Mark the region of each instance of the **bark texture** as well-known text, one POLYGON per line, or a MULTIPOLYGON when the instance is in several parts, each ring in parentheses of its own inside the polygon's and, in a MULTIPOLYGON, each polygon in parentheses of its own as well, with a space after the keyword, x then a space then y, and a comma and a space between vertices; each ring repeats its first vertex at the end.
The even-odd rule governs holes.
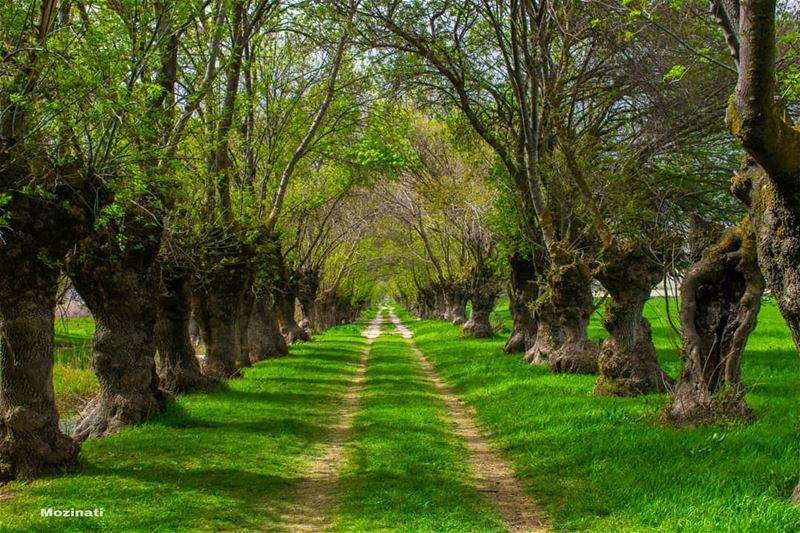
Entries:
POLYGON ((272 297, 264 295, 256 297, 253 307, 248 332, 248 351, 250 360, 254 363, 262 360, 287 356, 289 352, 286 341, 280 331, 272 297))
MULTIPOLYGON (((734 183, 734 193, 748 206, 757 244, 760 266, 793 337, 796 348, 800 350, 800 229, 800 129, 786 120, 787 115, 776 101, 776 0, 717 0, 711 5, 738 65, 738 77, 736 90, 728 108, 727 123, 752 160, 747 161, 734 183)), ((795 502, 800 498, 800 485, 794 495, 795 502)))
POLYGON ((160 360, 159 374, 161 387, 172 394, 191 392, 205 388, 217 383, 215 379, 202 374, 199 362, 196 356, 190 333, 192 290, 191 276, 185 272, 173 271, 165 267, 162 272, 155 331, 156 342, 160 360))
POLYGON ((544 294, 535 302, 533 314, 537 327, 537 332, 532 345, 525 353, 525 361, 531 364, 542 365, 548 364, 551 354, 555 353, 563 343, 564 334, 562 329, 559 315, 554 305, 549 300, 545 299, 544 294))
POLYGON ((551 248, 546 290, 536 303, 534 315, 538 323, 537 339, 533 347, 526 355, 526 361, 536 364, 542 364, 546 361, 554 373, 570 373, 589 374, 597 372, 598 346, 588 339, 588 322, 594 309, 591 285, 593 277, 590 268, 583 259, 573 252, 556 245, 551 248))
MULTIPOLYGON (((60 431, 52 378, 54 342, 54 310, 60 270, 65 253, 93 229, 95 209, 104 206, 112 197, 95 176, 85 173, 78 165, 58 166, 41 155, 40 148, 17 143, 13 133, 4 129, 0 138, 0 189, 8 195, 8 200, 0 209, 0 217, 4 218, 0 236, 0 481, 18 478, 32 478, 51 468, 72 464, 77 460, 79 445, 60 431), (40 191, 25 192, 26 188, 35 183, 40 191)), ((4 120, 13 115, 4 113, 4 120)), ((20 124, 24 117, 16 116, 20 124)))
POLYGON ((287 343, 291 344, 295 342, 305 342, 310 340, 310 336, 307 330, 300 327, 297 322, 295 317, 296 305, 296 290, 291 283, 285 283, 280 286, 275 295, 276 309, 278 316, 281 331, 284 336, 287 343))
POLYGON ((764 287, 764 281, 757 263, 755 237, 751 223, 747 219, 738 226, 724 231, 718 227, 695 231, 693 257, 696 261, 686 274, 681 287, 681 319, 683 347, 681 353, 683 367, 669 405, 665 413, 666 419, 676 426, 690 426, 713 422, 720 418, 748 419, 753 415, 744 400, 745 389, 741 381, 741 358, 750 332, 754 329, 764 287))
POLYGON ((5 254, 0 253, 3 259, 0 265, 0 392, 0 481, 18 478, 33 478, 48 468, 76 463, 79 450, 78 444, 59 430, 59 416, 55 405, 52 375, 54 340, 54 312, 59 270, 34 262, 35 257, 21 262, 6 261, 5 254), (12 266, 25 268, 12 274, 8 268, 12 266))
POLYGON ((492 269, 485 265, 476 265, 471 269, 469 295, 471 307, 469 320, 462 326, 462 331, 470 336, 478 338, 489 338, 494 336, 494 330, 490 321, 490 316, 493 310, 500 291, 500 286, 492 269))
POLYGON ((320 284, 320 272, 314 269, 310 269, 301 272, 299 275, 297 298, 300 304, 301 313, 302 317, 301 322, 303 328, 313 332, 319 331, 325 327, 318 324, 316 309, 316 302, 320 284))
POLYGON ((434 283, 423 285, 417 284, 416 313, 418 318, 428 320, 440 320, 446 315, 446 305, 444 299, 443 293, 439 287, 434 283))
POLYGON ((593 393, 601 395, 631 396, 653 392, 667 392, 674 382, 659 365, 652 339, 650 324, 642 314, 651 291, 663 276, 663 264, 654 254, 652 245, 645 242, 634 242, 627 246, 612 244, 603 251, 604 264, 597 273, 597 277, 611 297, 606 307, 603 323, 610 336, 601 343, 599 362, 600 374, 593 393))
POLYGON ((203 283, 195 287, 193 296, 194 316, 200 326, 206 350, 206 354, 202 364, 203 373, 215 379, 224 380, 241 376, 240 367, 249 365, 249 357, 247 365, 242 365, 242 336, 241 325, 242 301, 250 288, 251 272, 247 265, 238 262, 230 264, 227 268, 215 270, 203 280, 203 283))
POLYGON ((512 332, 503 349, 505 353, 527 352, 533 346, 537 332, 537 323, 533 316, 532 310, 539 293, 539 288, 536 282, 536 266, 533 260, 515 251, 509 258, 511 269, 511 278, 508 291, 509 297, 509 308, 513 323, 512 332))
POLYGON ((468 299, 467 292, 462 288, 454 285, 444 289, 444 296, 446 304, 446 309, 444 319, 449 321, 454 325, 461 325, 465 324, 467 320, 466 311, 466 306, 468 299))
POLYGON ((68 270, 75 287, 94 316, 96 325, 92 346, 92 366, 99 380, 100 392, 86 407, 80 416, 74 435, 77 440, 102 437, 114 433, 125 425, 139 423, 163 410, 166 396, 159 386, 155 360, 156 349, 155 334, 159 280, 159 270, 156 260, 160 244, 160 232, 152 224, 144 213, 135 213, 125 222, 125 248, 119 246, 121 230, 112 221, 108 230, 97 232, 80 243, 68 259, 68 270))
POLYGON ((249 339, 250 323, 256 298, 252 288, 252 277, 248 280, 246 289, 241 300, 241 308, 239 316, 239 324, 240 350, 236 365, 240 368, 244 368, 252 365, 249 348, 250 344, 249 339))

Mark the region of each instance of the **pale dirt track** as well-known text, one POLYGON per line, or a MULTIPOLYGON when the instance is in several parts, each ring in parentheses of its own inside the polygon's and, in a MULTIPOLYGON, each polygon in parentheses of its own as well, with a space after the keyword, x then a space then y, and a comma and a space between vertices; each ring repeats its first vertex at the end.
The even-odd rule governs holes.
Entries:
POLYGON ((395 327, 407 341, 418 358, 426 377, 435 387, 445 403, 451 420, 455 427, 454 431, 462 440, 469 454, 468 460, 476 488, 497 510, 502 517, 506 530, 510 532, 546 532, 548 528, 544 512, 527 496, 509 465, 483 436, 478 426, 474 412, 470 407, 460 400, 442 380, 423 353, 412 340, 412 335, 391 309, 390 317, 395 327))
POLYGON ((363 351, 354 377, 343 399, 336 421, 329 429, 322 454, 312 462, 304 478, 299 485, 293 503, 280 519, 280 530, 295 532, 318 532, 328 529, 330 517, 340 497, 339 482, 339 474, 346 461, 344 448, 352 430, 354 418, 357 414, 363 388, 366 368, 372 343, 380 334, 380 328, 383 323, 383 316, 379 313, 369 326, 365 333, 368 343, 363 351))
MULTIPOLYGON (((445 404, 454 432, 462 441, 468 453, 468 463, 475 488, 500 514, 506 530, 510 532, 547 532, 548 526, 544 512, 526 495, 510 466, 490 444, 479 429, 473 410, 458 398, 444 382, 412 339, 412 335, 390 308, 389 315, 397 331, 404 337, 416 356, 428 381, 433 385, 445 404)), ((369 340, 363 352, 355 375, 345 395, 334 425, 330 426, 322 453, 312 462, 297 489, 294 501, 282 516, 277 529, 292 532, 320 532, 331 528, 330 519, 341 498, 339 475, 346 462, 345 447, 352 431, 353 422, 358 412, 368 362, 373 340, 379 336, 383 320, 380 312, 364 334, 369 340)))

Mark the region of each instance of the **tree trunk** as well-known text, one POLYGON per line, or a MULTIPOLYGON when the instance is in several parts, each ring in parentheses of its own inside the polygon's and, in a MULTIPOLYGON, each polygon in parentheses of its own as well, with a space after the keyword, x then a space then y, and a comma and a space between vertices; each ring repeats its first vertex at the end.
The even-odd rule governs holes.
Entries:
POLYGON ((554 247, 551 251, 551 262, 548 274, 546 291, 537 301, 535 313, 539 328, 533 349, 526 356, 526 360, 535 363, 540 363, 547 360, 553 373, 568 373, 589 374, 597 371, 598 345, 588 340, 588 322, 594 309, 591 288, 592 274, 587 264, 578 256, 559 247, 554 247))
POLYGON ((237 366, 244 368, 252 365, 250 357, 250 345, 249 338, 250 324, 253 312, 255 300, 255 295, 252 289, 252 277, 248 284, 248 290, 245 291, 241 301, 241 309, 239 317, 239 324, 240 344, 241 348, 240 355, 237 361, 237 366))
POLYGON ((0 138, 0 189, 8 194, 9 200, 0 210, 4 216, 2 236, 0 240, 0 481, 18 478, 33 478, 49 468, 76 463, 79 450, 78 444, 60 431, 52 378, 54 343, 54 314, 60 269, 65 253, 93 229, 95 209, 101 208, 111 200, 110 194, 94 176, 74 167, 53 167, 41 154, 37 146, 32 154, 26 145, 15 144, 13 139, 0 138), (23 192, 33 183, 42 191, 23 192), (44 174, 32 174, 33 167, 42 167, 44 174))
POLYGON ((190 333, 192 288, 190 274, 169 272, 165 270, 162 274, 155 331, 156 342, 160 359, 159 375, 162 388, 172 393, 186 393, 205 388, 217 382, 214 378, 203 375, 196 356, 190 333))
POLYGON ((533 316, 532 309, 538 295, 539 290, 535 281, 536 267, 533 261, 516 252, 508 257, 511 267, 511 279, 509 287, 509 309, 513 322, 512 332, 503 349, 505 353, 527 352, 533 346, 537 332, 537 323, 533 316))
POLYGON ((206 349, 206 354, 202 366, 203 373, 215 379, 224 380, 241 376, 240 367, 249 366, 249 361, 244 365, 242 359, 241 317, 242 309, 242 301, 250 287, 251 274, 247 266, 239 264, 223 270, 215 271, 203 284, 195 287, 193 303, 195 310, 195 317, 200 325, 206 349))
POLYGON ((319 324, 316 315, 316 302, 320 284, 319 273, 317 270, 311 269, 302 272, 299 277, 298 284, 297 299, 300 304, 301 313, 302 317, 300 326, 304 329, 311 331, 319 331, 326 328, 319 324))
POLYGON ((494 308, 497 296, 496 292, 474 296, 471 300, 471 310, 469 319, 462 328, 463 332, 470 336, 478 338, 490 338, 494 336, 494 330, 490 322, 490 315, 494 308))
POLYGON ((541 298, 534 305, 533 316, 537 326, 536 336, 532 345, 525 353, 525 361, 531 364, 540 365, 548 364, 549 359, 563 343, 564 334, 562 328, 559 316, 551 302, 545 299, 541 298))
POLYGON ((162 411, 165 405, 166 396, 160 388, 155 361, 156 346, 155 337, 159 275, 156 259, 160 243, 160 233, 153 231, 152 224, 134 216, 127 221, 125 232, 126 246, 124 250, 118 248, 119 230, 111 229, 98 233, 82 241, 69 259, 68 270, 75 287, 95 318, 96 325, 92 347, 92 365, 100 383, 100 392, 86 407, 81 414, 74 435, 77 440, 102 437, 114 433, 125 425, 139 423, 162 411))
POLYGON ((285 339, 280 332, 272 298, 267 296, 260 296, 255 299, 248 332, 249 358, 254 363, 266 359, 283 357, 289 354, 285 339))
POLYGON ((745 392, 740 373, 741 359, 749 333, 754 329, 764 287, 764 281, 757 264, 755 235, 749 221, 745 220, 738 227, 708 233, 711 237, 716 232, 717 242, 703 247, 704 253, 692 253, 697 260, 685 275, 681 288, 681 318, 683 345, 681 353, 683 367, 670 403, 665 413, 666 419, 676 426, 690 426, 713 422, 720 418, 749 419, 753 415, 744 398, 745 392))
POLYGON ((462 325, 466 323, 467 319, 466 312, 467 296, 464 291, 457 289, 450 289, 445 292, 445 297, 447 306, 446 309, 445 320, 449 320, 454 325, 462 325))
POLYGON ((279 323, 281 331, 285 338, 286 342, 290 344, 296 342, 305 342, 311 340, 308 332, 297 324, 295 317, 295 294, 287 291, 276 294, 276 310, 278 314, 279 323))
POLYGON ((462 326, 462 331, 468 335, 479 338, 489 338, 494 336, 494 330, 490 322, 490 315, 494 308, 500 289, 495 273, 491 268, 481 262, 477 262, 470 269, 469 281, 470 279, 469 294, 471 305, 470 319, 462 326))
POLYGON ((4 258, 0 273, 0 386, 0 481, 18 478, 32 478, 47 468, 76 463, 79 445, 60 431, 58 413, 55 406, 52 376, 54 341, 54 314, 56 293, 58 284, 58 270, 35 261, 35 248, 31 246, 33 261, 19 262, 17 266, 28 263, 23 270, 9 269, 12 263, 4 258))
POLYGON ((665 392, 671 389, 673 380, 667 376, 659 365, 652 340, 650 324, 642 314, 651 291, 662 277, 663 266, 647 244, 637 242, 632 246, 624 248, 614 245, 603 251, 604 265, 596 275, 611 297, 606 307, 603 323, 610 336, 601 343, 599 362, 600 375, 595 386, 594 393, 600 395, 632 396, 653 392, 665 392))
MULTIPOLYGON (((737 63, 738 76, 736 89, 727 109, 726 123, 750 156, 734 180, 733 193, 748 206, 758 253, 758 263, 792 335, 796 348, 800 350, 800 216, 800 130, 787 119, 789 115, 779 102, 776 69, 777 41, 775 0, 752 0, 739 2, 713 2, 712 7, 737 63)), ((746 329, 748 319, 746 305, 755 305, 743 296, 735 315, 742 320, 741 327, 746 329)), ((747 278, 745 293, 749 294, 758 283, 747 278)), ((749 246, 742 245, 742 256, 749 256, 749 246)), ((800 486, 795 492, 793 500, 800 499, 800 486)), ((750 233, 750 228, 742 229, 738 233, 750 233)), ((742 271, 750 267, 743 260, 742 271)))

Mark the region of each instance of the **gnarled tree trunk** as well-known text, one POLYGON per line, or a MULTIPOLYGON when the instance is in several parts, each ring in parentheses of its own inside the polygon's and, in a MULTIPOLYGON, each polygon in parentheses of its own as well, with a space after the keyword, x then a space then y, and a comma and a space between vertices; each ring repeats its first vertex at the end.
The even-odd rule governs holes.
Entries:
POLYGON ((318 331, 325 328, 318 323, 316 307, 317 294, 319 290, 320 279, 318 270, 310 269, 300 273, 297 285, 298 286, 297 297, 300 304, 302 318, 300 326, 310 331, 318 331))
POLYGON ((508 291, 509 295, 509 309, 513 322, 512 332, 503 349, 505 353, 525 352, 533 346, 537 332, 537 323, 533 316, 532 310, 538 295, 539 289, 535 279, 536 275, 536 267, 534 261, 517 252, 509 256, 511 268, 511 278, 508 291))
POLYGON ((192 285, 189 273, 172 271, 164 266, 162 273, 155 332, 156 342, 160 360, 159 376, 162 388, 172 393, 185 393, 205 388, 218 381, 202 373, 190 335, 192 285))
POLYGON ((604 250, 603 256, 604 264, 597 274, 598 279, 608 292, 611 298, 606 307, 603 323, 610 336, 602 342, 599 359, 600 375, 595 385, 594 394, 630 396, 652 392, 667 392, 674 381, 666 375, 658 362, 652 339, 650 324, 643 315, 643 310, 651 291, 662 277, 663 266, 644 243, 637 242, 631 246, 622 248, 618 245, 611 245, 604 250))
POLYGON ((494 330, 490 322, 490 315, 493 310, 500 291, 500 287, 491 268, 479 263, 473 266, 470 273, 470 284, 469 295, 471 303, 470 319, 462 326, 462 331, 468 335, 479 338, 489 338, 494 336, 494 330))
POLYGON ((94 209, 110 201, 109 193, 92 177, 74 169, 52 168, 36 182, 50 195, 20 192, 33 180, 33 165, 48 167, 39 157, 40 153, 30 154, 11 140, 2 137, 0 144, 0 188, 11 197, 1 210, 5 216, 3 237, 0 241, 0 481, 17 478, 31 478, 52 467, 72 464, 77 460, 79 445, 60 431, 52 378, 54 343, 54 317, 60 265, 67 250, 91 231, 94 221, 94 209))
POLYGON ((470 319, 462 326, 462 331, 470 336, 478 338, 490 338, 494 336, 494 330, 490 322, 490 316, 496 303, 497 295, 496 291, 487 290, 487 291, 474 295, 471 299, 471 304, 470 319))
POLYGON ((538 365, 547 365, 550 358, 563 343, 564 335, 561 324, 560 317, 554 305, 548 300, 541 296, 534 304, 533 315, 537 328, 536 336, 530 348, 526 351, 524 359, 527 363, 538 365))
POLYGON ((744 400, 745 391, 740 374, 741 359, 749 333, 754 329, 765 283, 757 264, 755 235, 749 221, 745 220, 739 226, 725 230, 705 231, 706 239, 695 239, 693 257, 696 261, 686 274, 681 287, 681 316, 683 344, 681 355, 683 367, 665 416, 675 426, 689 426, 712 422, 720 418, 748 419, 753 415, 744 400))
POLYGON ((167 395, 160 389, 155 360, 156 346, 154 333, 157 309, 159 270, 156 260, 160 243, 160 234, 138 213, 126 221, 125 237, 127 242, 124 250, 117 247, 119 232, 113 229, 97 233, 82 241, 68 260, 68 270, 75 287, 95 318, 96 326, 92 346, 92 366, 99 380, 100 392, 86 407, 80 416, 74 435, 76 439, 82 440, 110 435, 125 425, 139 423, 163 410, 167 395))
MULTIPOLYGON (((746 163, 734 182, 734 194, 748 206, 757 244, 759 264, 792 335, 796 348, 800 350, 800 219, 800 128, 786 120, 787 115, 777 102, 776 75, 776 0, 756 0, 742 1, 714 0, 712 7, 738 66, 737 87, 728 107, 727 124, 753 160, 746 163)), ((793 495, 793 501, 800 501, 800 485, 793 495)))
POLYGON ((449 321, 454 325, 462 325, 467 322, 466 310, 466 306, 468 299, 465 291, 455 287, 446 288, 444 293, 446 304, 446 310, 444 318, 449 321))
POLYGON ((588 374, 597 372, 598 345, 588 340, 588 323, 594 308, 591 288, 592 274, 588 266, 582 258, 558 246, 553 246, 550 252, 551 260, 547 280, 547 288, 536 304, 534 315, 538 323, 537 339, 533 347, 526 356, 526 360, 535 364, 547 361, 552 371, 556 373, 573 373, 588 374))
POLYGON ((224 270, 217 270, 195 288, 193 296, 194 315, 201 328, 204 343, 206 347, 206 353, 202 366, 203 373, 219 380, 230 379, 241 375, 240 367, 249 366, 249 357, 246 365, 242 361, 242 349, 241 326, 242 301, 250 287, 252 277, 249 267, 239 263, 224 270))
POLYGON ((296 295, 285 286, 282 291, 278 291, 275 296, 276 310, 281 331, 285 338, 287 343, 302 342, 310 341, 310 337, 307 331, 299 326, 295 318, 296 302, 296 295))
POLYGON ((264 295, 265 296, 257 296, 254 303, 247 336, 250 360, 254 363, 262 360, 286 356, 289 352, 286 341, 280 331, 272 297, 264 295))
POLYGON ((79 445, 59 430, 59 416, 55 406, 52 376, 54 339, 54 312, 59 270, 35 261, 35 254, 26 261, 10 262, 3 252, 0 273, 0 481, 17 478, 31 478, 50 467, 72 464, 77 460, 79 445), (10 266, 23 267, 15 272, 11 272, 10 266))

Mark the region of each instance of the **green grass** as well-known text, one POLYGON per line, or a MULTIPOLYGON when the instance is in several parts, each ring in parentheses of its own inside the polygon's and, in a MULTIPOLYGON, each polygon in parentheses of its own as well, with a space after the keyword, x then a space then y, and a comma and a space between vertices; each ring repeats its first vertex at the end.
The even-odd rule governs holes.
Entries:
POLYGON ((55 341, 56 347, 54 359, 55 363, 77 369, 90 369, 92 336, 96 325, 92 317, 85 318, 65 318, 57 319, 55 323, 55 341))
MULTIPOLYGON (((773 302, 764 301, 757 330, 752 336, 743 362, 743 377, 750 391, 746 399, 759 415, 754 423, 676 430, 658 423, 657 414, 666 402, 666 395, 650 395, 633 399, 592 397, 593 376, 551 375, 547 369, 525 365, 518 355, 504 355, 501 350, 505 337, 483 340, 463 338, 455 327, 442 322, 416 321, 402 313, 415 335, 415 340, 447 382, 477 410, 480 421, 492 434, 531 494, 547 509, 557 530, 598 531, 775 532, 800 530, 800 509, 786 502, 800 474, 798 417, 800 366, 791 338, 773 302)), ((673 376, 679 368, 677 336, 667 323, 663 299, 652 299, 645 312, 651 320, 660 361, 673 376)), ((594 317, 589 334, 596 339, 603 335, 598 317, 594 317)), ((507 307, 498 309, 497 317, 508 326, 507 307)))
POLYGON ((91 368, 91 349, 92 337, 95 328, 94 319, 90 318, 65 318, 57 319, 55 325, 55 346, 53 376, 56 404, 63 419, 75 414, 82 408, 84 404, 98 392, 99 386, 97 378, 91 368))
MULTIPOLYGON (((592 397, 593 376, 554 375, 501 352, 505 335, 486 340, 466 339, 449 323, 414 320, 401 312, 437 371, 470 404, 531 495, 547 510, 557 531, 779 532, 800 530, 800 510, 786 501, 800 473, 800 425, 798 421, 800 366, 791 338, 773 302, 766 300, 744 359, 743 374, 757 418, 752 424, 732 424, 678 431, 657 421, 667 396, 653 395, 632 399, 592 397)), ((73 472, 55 474, 28 484, 16 483, 0 488, 0 532, 77 531, 211 531, 269 529, 292 498, 303 469, 317 453, 356 368, 364 342, 361 325, 336 327, 310 343, 293 346, 291 358, 261 362, 226 388, 179 398, 162 417, 111 437, 85 443, 79 467, 73 472), (105 508, 103 519, 43 519, 38 512, 42 508, 105 508)), ((470 487, 464 448, 452 434, 442 402, 424 379, 412 353, 398 336, 377 338, 366 376, 363 400, 347 450, 349 462, 343 474, 343 503, 334 518, 339 531, 495 531, 500 521, 470 487)), ((673 376, 678 371, 678 338, 667 322, 663 299, 653 299, 647 307, 660 360, 673 376)), ((494 317, 507 329, 510 325, 507 306, 500 306, 494 317)), ((589 330, 593 339, 604 335, 596 315, 589 330)), ((88 325, 77 338, 91 334, 88 325)))
POLYGON ((467 464, 467 453, 460 441, 453 435, 444 404, 432 384, 426 380, 413 352, 390 324, 384 326, 382 335, 374 343, 368 365, 360 410, 354 424, 354 434, 347 448, 349 462, 343 474, 343 504, 334 517, 335 530, 360 532, 381 531, 425 532, 429 531, 478 532, 503 531, 499 516, 479 495, 471 484, 467 464))
POLYGON ((285 504, 292 499, 296 480, 318 447, 355 371, 365 340, 360 334, 364 325, 336 327, 307 344, 291 346, 292 357, 262 362, 247 370, 245 378, 229 382, 228 388, 181 397, 158 419, 107 438, 85 443, 76 473, 53 475, 26 485, 17 482, 0 489, 0 531, 18 532, 121 531, 145 531, 149 532, 247 530, 268 527, 275 522, 285 504), (40 518, 40 508, 105 508, 105 518, 40 518))

